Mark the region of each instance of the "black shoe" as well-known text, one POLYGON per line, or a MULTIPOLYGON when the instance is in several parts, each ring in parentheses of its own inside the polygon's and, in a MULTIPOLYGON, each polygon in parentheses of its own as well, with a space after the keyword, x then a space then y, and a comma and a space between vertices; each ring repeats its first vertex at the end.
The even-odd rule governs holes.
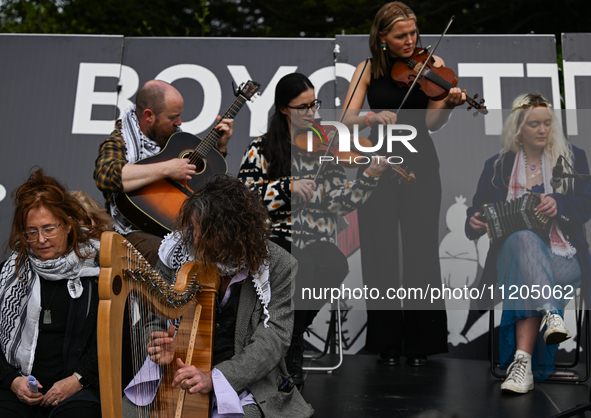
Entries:
POLYGON ((299 336, 292 339, 291 344, 286 354, 285 359, 287 370, 296 386, 302 386, 304 383, 303 361, 304 347, 304 342, 303 335, 299 336))
POLYGON ((400 361, 400 357, 395 355, 386 355, 378 354, 377 357, 378 363, 386 365, 394 366, 398 365, 400 361))
POLYGON ((411 366, 416 367, 421 367, 426 366, 427 362, 427 357, 425 356, 408 356, 407 359, 406 363, 411 366))

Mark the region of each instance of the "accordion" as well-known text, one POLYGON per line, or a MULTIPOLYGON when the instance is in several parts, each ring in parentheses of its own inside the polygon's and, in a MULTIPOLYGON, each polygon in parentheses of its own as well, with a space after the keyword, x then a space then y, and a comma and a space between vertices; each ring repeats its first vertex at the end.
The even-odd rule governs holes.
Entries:
POLYGON ((482 205, 480 220, 486 222, 488 235, 492 242, 499 240, 504 239, 516 231, 525 230, 544 229, 549 230, 551 226, 550 218, 539 212, 536 208, 541 202, 540 193, 527 193, 519 198, 509 201, 487 204, 482 205))

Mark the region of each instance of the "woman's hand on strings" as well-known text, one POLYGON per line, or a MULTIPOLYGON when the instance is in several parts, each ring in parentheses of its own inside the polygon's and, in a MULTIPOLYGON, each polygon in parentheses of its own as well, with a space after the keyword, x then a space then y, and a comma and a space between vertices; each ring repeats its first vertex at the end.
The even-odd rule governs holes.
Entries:
POLYGON ((314 195, 314 191, 316 190, 317 186, 314 180, 308 179, 301 179, 299 180, 292 181, 292 192, 300 196, 304 202, 308 202, 312 199, 314 195))
POLYGON ((212 373, 211 371, 207 372, 203 372, 191 365, 185 365, 181 359, 177 358, 176 363, 179 368, 175 374, 172 382, 172 386, 175 387, 180 384, 180 388, 187 390, 189 394, 198 393, 207 394, 213 390, 212 373))
MULTIPOLYGON (((40 392, 35 393, 31 391, 28 386, 28 376, 21 376, 14 379, 11 385, 11 389, 15 394, 21 402, 30 405, 35 405, 40 403, 44 399, 44 395, 40 392)), ((43 389, 43 387, 38 381, 38 387, 43 389)))
POLYGON ((478 219, 479 218, 481 214, 480 212, 476 212, 470 219, 469 224, 472 230, 478 233, 486 231, 486 223, 478 219))
POLYGON ((159 365, 168 365, 174 360, 175 350, 175 341, 174 337, 176 328, 171 324, 166 332, 160 331, 152 332, 150 336, 150 340, 147 346, 148 353, 151 361, 159 365))
POLYGON ((389 164, 387 161, 386 157, 380 156, 372 156, 371 158, 371 162, 369 166, 366 170, 371 174, 375 176, 379 176, 388 168, 389 164))
POLYGON ((454 87, 449 90, 449 94, 444 100, 444 104, 446 108, 451 109, 456 107, 465 103, 466 99, 466 90, 462 91, 459 87, 454 87))
POLYGON ((541 199, 541 203, 537 207, 538 211, 543 214, 551 218, 557 216, 557 204, 555 199, 549 194, 540 194, 541 199))

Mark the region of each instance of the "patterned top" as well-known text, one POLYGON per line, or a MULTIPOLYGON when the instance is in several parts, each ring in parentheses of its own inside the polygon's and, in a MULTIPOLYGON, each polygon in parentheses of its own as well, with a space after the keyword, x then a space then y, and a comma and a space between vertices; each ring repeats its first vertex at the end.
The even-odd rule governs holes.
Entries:
POLYGON ((360 178, 354 181, 348 181, 344 169, 333 163, 327 163, 321 176, 321 181, 317 180, 317 188, 311 201, 305 204, 297 194, 292 198, 290 184, 292 180, 313 179, 319 167, 318 157, 304 155, 294 149, 292 153, 292 169, 291 176, 272 180, 268 178, 267 169, 268 163, 262 149, 262 138, 256 138, 248 147, 243 158, 238 176, 245 184, 259 193, 270 214, 272 235, 283 238, 302 248, 309 244, 320 240, 336 243, 334 234, 338 215, 345 215, 363 204, 377 185, 378 177, 372 177, 365 172, 360 178))

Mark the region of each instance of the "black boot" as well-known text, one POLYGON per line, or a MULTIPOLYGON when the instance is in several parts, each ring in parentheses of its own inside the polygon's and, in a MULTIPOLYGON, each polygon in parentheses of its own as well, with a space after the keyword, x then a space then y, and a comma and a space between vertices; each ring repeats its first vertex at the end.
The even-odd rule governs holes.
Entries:
POLYGON ((291 344, 286 354, 285 360, 288 372, 290 375, 294 383, 298 386, 302 386, 304 383, 303 361, 304 347, 304 341, 303 334, 292 337, 291 344))

